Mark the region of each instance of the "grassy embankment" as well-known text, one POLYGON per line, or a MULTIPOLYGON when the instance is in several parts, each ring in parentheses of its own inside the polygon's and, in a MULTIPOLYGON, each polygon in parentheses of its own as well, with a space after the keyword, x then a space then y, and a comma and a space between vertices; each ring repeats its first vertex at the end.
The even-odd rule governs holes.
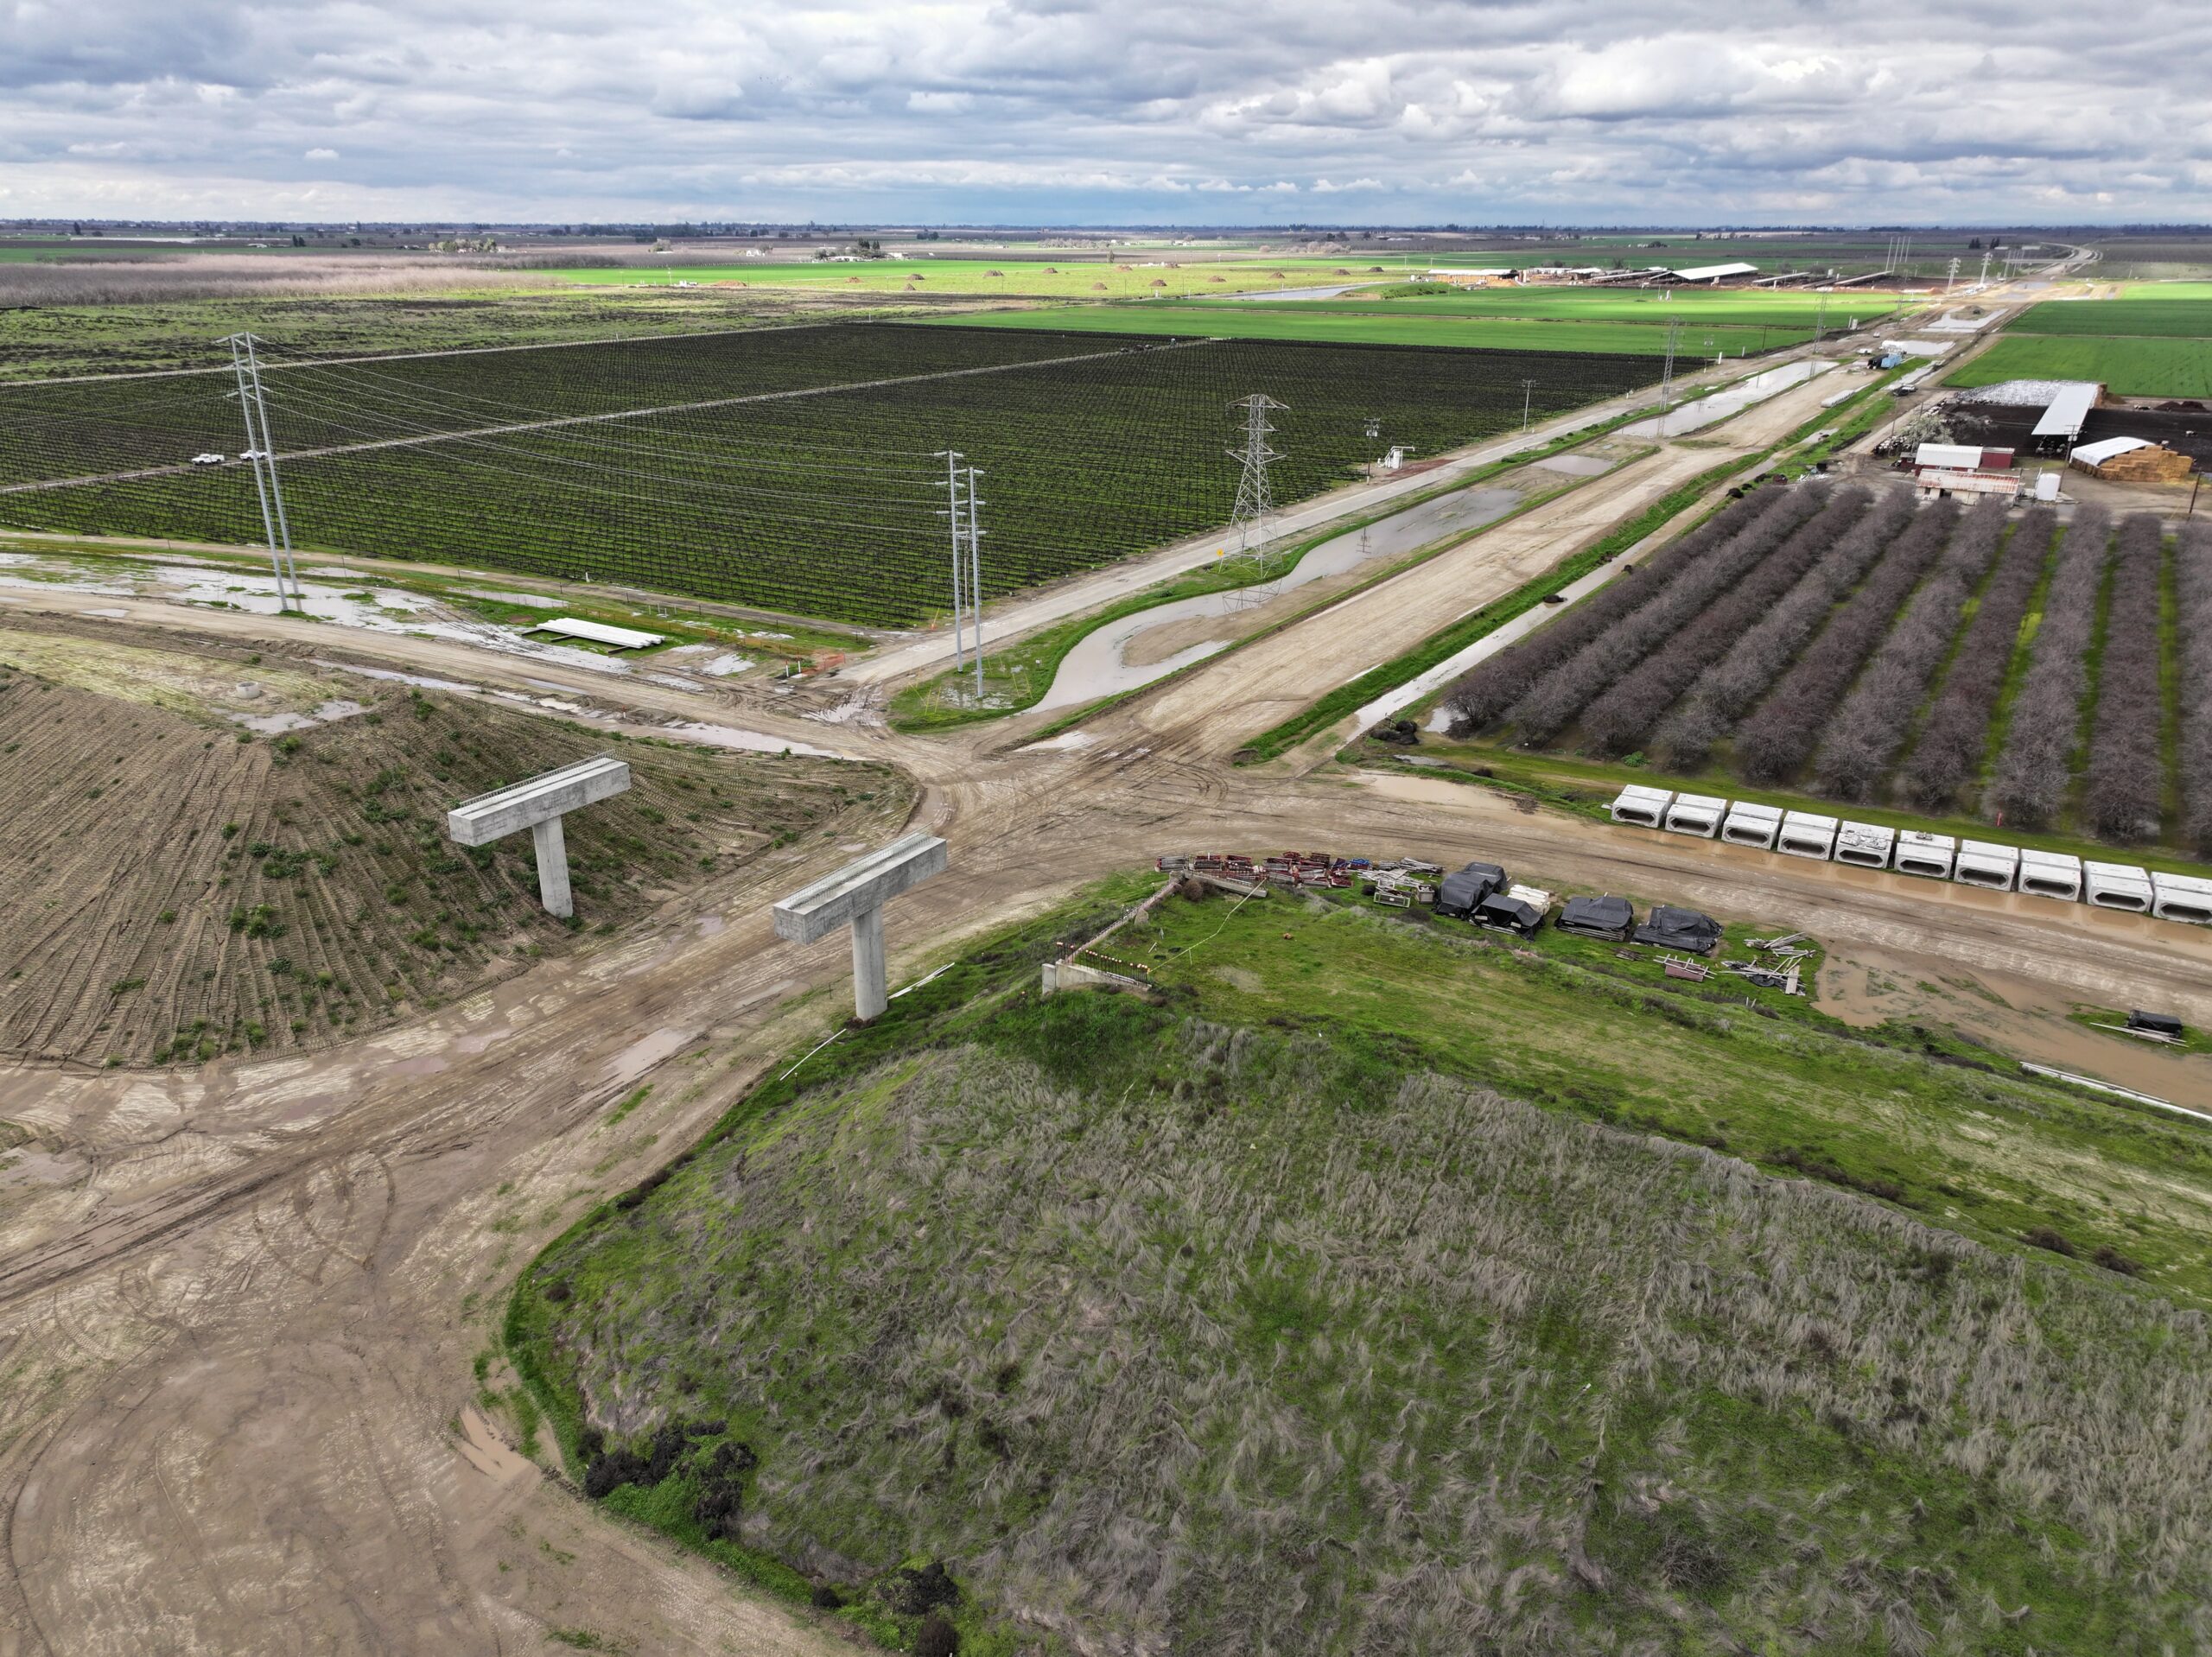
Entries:
POLYGON ((1113 912, 1098 902, 1001 934, 859 1031, 767 1080, 691 1153, 557 1240, 516 1286, 507 1349, 576 1473, 595 1447, 604 1499, 794 1600, 834 1583, 842 1619, 895 1643, 912 1638, 914 1570, 947 1561, 969 1653, 1109 1638, 1183 1650, 1510 1649, 1640 1637, 1680 1649, 2156 1650, 2204 1634, 2208 1458, 2190 1378, 2212 1359, 2197 1306, 2212 1291, 2202 1241, 2212 1147, 2201 1130, 2015 1077, 2009 1064, 1931 1030, 1856 1031, 1728 980, 1684 987, 1605 945, 1544 935, 1531 949, 1345 898, 1168 903, 1153 928, 1117 934, 1110 953, 1153 968, 1163 1006, 1097 994, 1036 999, 1036 962, 1113 912))

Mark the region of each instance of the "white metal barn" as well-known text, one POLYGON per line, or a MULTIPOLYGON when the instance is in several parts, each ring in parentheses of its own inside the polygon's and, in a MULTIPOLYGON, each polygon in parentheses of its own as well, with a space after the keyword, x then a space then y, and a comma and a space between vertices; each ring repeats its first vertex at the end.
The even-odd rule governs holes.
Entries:
POLYGON ((1954 871, 1958 848, 1954 836, 1919 830, 1905 830, 1898 835, 1892 859, 1893 867, 1900 873, 1949 880, 1954 871))
POLYGON ((1624 789, 1612 804, 1610 811, 1614 822, 1659 828, 1663 823, 1667 809, 1675 798, 1673 791, 1632 784, 1624 789))
POLYGON ((1821 814, 1792 811, 1784 815, 1775 848, 1783 854, 1826 861, 1833 854, 1839 825, 1837 818, 1821 814))
POLYGON ((1730 809, 1723 823, 1721 838, 1728 842, 1772 850, 1782 824, 1783 814, 1777 808, 1755 803, 1738 801, 1730 809))
POLYGON ((1833 858, 1839 863, 1878 869, 1888 867, 1896 838, 1895 831, 1886 827, 1847 821, 1839 825, 1833 858))
POLYGON ((2083 880, 2082 860, 2070 854, 2023 848, 2020 854, 2018 889, 2024 893, 2067 901, 2077 901, 2082 894, 2083 880))
POLYGON ((1992 890, 2013 891, 2019 869, 2020 854, 2018 848, 1969 840, 1960 842, 1953 878, 1955 882, 1992 890))
POLYGON ((1666 813, 1663 826, 1669 832, 1710 839, 1717 835, 1729 804, 1724 798, 1685 793, 1678 795, 1666 813))
POLYGON ((2154 872, 2151 877, 2154 894, 2152 912, 2159 918, 2199 924, 2212 924, 2212 881, 2202 878, 2154 872))
POLYGON ((2086 899, 2091 905, 2130 912, 2150 913, 2155 895, 2149 873, 2141 867, 2091 860, 2084 865, 2086 899))

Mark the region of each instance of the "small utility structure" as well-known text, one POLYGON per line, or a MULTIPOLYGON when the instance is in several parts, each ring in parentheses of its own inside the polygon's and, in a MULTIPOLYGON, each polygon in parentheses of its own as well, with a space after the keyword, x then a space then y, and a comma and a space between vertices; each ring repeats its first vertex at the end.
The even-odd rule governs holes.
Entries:
POLYGON ((457 804, 448 812, 448 837, 461 846, 481 846, 526 828, 532 831, 542 903, 547 912, 566 919, 574 914, 562 818, 568 812, 628 790, 632 776, 626 762, 601 754, 457 804))
POLYGON ((647 649, 664 642, 664 635, 569 617, 553 617, 525 631, 547 633, 563 638, 575 638, 622 651, 647 649))
POLYGON ((881 910, 884 903, 948 868, 948 844, 940 837, 918 831, 836 871, 774 905, 773 917, 777 935, 803 943, 815 942, 839 926, 849 924, 852 936, 855 1020, 867 1024, 882 1014, 888 1002, 881 910))

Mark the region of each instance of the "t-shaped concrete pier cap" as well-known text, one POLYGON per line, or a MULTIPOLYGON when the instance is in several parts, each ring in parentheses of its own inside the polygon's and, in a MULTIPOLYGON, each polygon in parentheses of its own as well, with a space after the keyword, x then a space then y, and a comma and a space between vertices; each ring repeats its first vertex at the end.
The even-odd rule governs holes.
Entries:
POLYGON ((847 923, 852 930, 855 1018, 865 1024, 881 1015, 888 1003, 880 908, 886 901, 946 869, 949 860, 946 841, 925 832, 917 831, 838 870, 776 904, 772 914, 778 935, 801 943, 814 942, 847 923))
POLYGON ((574 914, 562 821, 564 813, 628 790, 632 778, 626 763, 602 755, 556 770, 465 802, 448 810, 448 838, 464 846, 483 845, 528 827, 532 830, 542 901, 548 912, 565 919, 574 914))

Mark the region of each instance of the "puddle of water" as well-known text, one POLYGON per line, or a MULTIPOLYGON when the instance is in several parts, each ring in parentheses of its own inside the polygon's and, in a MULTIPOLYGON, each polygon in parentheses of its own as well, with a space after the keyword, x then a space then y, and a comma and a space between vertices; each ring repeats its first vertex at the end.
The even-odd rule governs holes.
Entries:
POLYGON ((693 1038, 695 1032, 664 1026, 630 1044, 607 1063, 606 1080, 617 1085, 630 1082, 685 1046, 693 1038))
POLYGON ((694 721, 682 721, 652 728, 658 731, 678 733, 702 745, 736 751, 776 753, 788 752, 803 757, 837 758, 836 752, 786 739, 722 726, 694 721))
MULTIPOLYGON (((231 713, 226 716, 248 729, 268 735, 311 728, 365 713, 367 705, 344 699, 331 699, 322 702, 308 713, 285 711, 260 716, 231 713)), ((241 693, 251 689, 257 694, 258 687, 239 687, 241 693)))
POLYGON ((1471 533, 1500 518, 1521 502, 1520 490, 1490 486, 1464 489, 1435 498, 1364 528, 1333 537, 1310 551, 1287 575, 1262 586, 1205 594, 1138 613, 1088 633, 1064 658, 1051 688, 1037 706, 1045 710, 1071 706, 1145 685, 1224 649, 1233 641, 1235 628, 1224 625, 1222 638, 1200 641, 1158 661, 1134 664, 1127 659, 1130 643, 1142 634, 1193 619, 1225 619, 1311 582, 1345 574, 1371 561, 1395 558, 1456 533, 1471 533))
POLYGON ((398 670, 340 663, 315 658, 316 664, 383 681, 406 683, 422 688, 467 692, 478 691, 480 686, 425 676, 415 675, 398 670))
POLYGON ((1698 430, 1806 381, 1834 365, 1822 360, 1801 360, 1756 374, 1700 401, 1681 404, 1661 416, 1623 429, 1623 435, 1639 437, 1665 437, 1698 430))
POLYGON ((464 595, 497 602, 502 602, 543 609, 558 609, 563 607, 564 601, 557 598, 537 594, 495 589, 458 588, 464 595))
POLYGON ((1542 459, 1531 463, 1533 467, 1583 478, 1599 476, 1611 469, 1613 462, 1594 456, 1560 454, 1542 459))

